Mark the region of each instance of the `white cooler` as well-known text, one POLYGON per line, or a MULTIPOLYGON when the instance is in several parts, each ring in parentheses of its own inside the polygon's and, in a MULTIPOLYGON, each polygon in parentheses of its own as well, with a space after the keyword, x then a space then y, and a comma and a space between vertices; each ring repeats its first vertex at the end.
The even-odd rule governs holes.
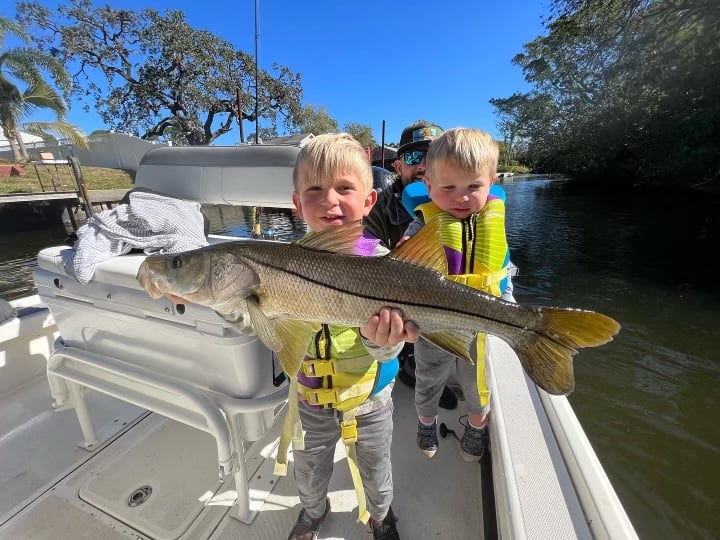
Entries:
POLYGON ((211 309, 194 304, 178 306, 166 298, 154 300, 141 288, 135 277, 145 255, 133 254, 117 257, 99 264, 91 281, 83 286, 64 272, 61 255, 66 246, 45 248, 39 253, 34 278, 40 298, 48 305, 60 334, 48 363, 48 375, 55 409, 75 408, 89 450, 99 443, 83 398, 83 387, 94 389, 159 413, 212 434, 216 438, 221 478, 234 472, 238 493, 238 518, 249 522, 253 517, 243 501, 242 486, 247 490, 243 442, 257 440, 269 430, 287 396, 287 385, 275 357, 246 325, 227 323, 211 309))

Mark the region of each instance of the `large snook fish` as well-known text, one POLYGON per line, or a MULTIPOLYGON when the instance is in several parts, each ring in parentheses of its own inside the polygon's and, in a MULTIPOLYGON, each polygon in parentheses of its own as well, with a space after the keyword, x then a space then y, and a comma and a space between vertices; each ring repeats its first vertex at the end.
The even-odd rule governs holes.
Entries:
POLYGON ((150 256, 141 265, 136 279, 154 299, 169 294, 212 308, 228 320, 237 320, 247 314, 256 333, 265 345, 276 352, 285 371, 292 375, 297 373, 310 338, 323 323, 361 327, 384 306, 399 307, 405 318, 418 326, 421 336, 453 354, 470 360, 469 349, 477 332, 492 334, 504 339, 516 352, 529 376, 539 386, 551 394, 567 394, 574 389, 572 358, 578 348, 597 346, 609 342, 621 327, 615 320, 600 313, 575 309, 525 306, 508 302, 445 278, 447 266, 437 227, 431 222, 413 237, 383 257, 363 257, 352 254, 362 230, 360 221, 306 236, 303 240, 292 244, 240 241, 223 243, 175 255, 150 256))

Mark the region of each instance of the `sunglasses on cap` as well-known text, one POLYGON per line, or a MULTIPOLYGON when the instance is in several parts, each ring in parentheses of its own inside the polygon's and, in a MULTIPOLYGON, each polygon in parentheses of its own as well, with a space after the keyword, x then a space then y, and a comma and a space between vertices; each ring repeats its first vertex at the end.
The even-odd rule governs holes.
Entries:
POLYGON ((404 152, 403 156, 403 160, 406 165, 419 165, 423 160, 426 156, 428 150, 421 149, 417 149, 404 152))

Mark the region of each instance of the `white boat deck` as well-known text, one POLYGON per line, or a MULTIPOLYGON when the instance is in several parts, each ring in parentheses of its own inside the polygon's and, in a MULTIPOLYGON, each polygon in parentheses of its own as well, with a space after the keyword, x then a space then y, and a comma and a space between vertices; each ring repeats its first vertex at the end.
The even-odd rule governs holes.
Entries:
MULTIPOLYGON (((72 539, 87 538, 177 538, 252 539, 286 538, 300 509, 291 466, 287 477, 279 479, 250 527, 231 517, 229 511, 235 498, 232 475, 222 484, 217 478, 217 453, 213 436, 91 390, 87 396, 93 421, 102 437, 110 437, 91 453, 81 448, 82 436, 74 410, 52 411, 46 379, 41 377, 0 400, 0 485, 0 538, 72 539), (134 490, 147 484, 154 490, 145 503, 131 508, 127 502, 134 490)), ((479 465, 465 463, 460 457, 453 439, 440 440, 440 451, 434 460, 426 460, 415 447, 415 416, 411 390, 398 381, 394 390, 393 470, 395 487, 394 510, 399 519, 398 528, 402 538, 432 538, 455 539, 477 538, 482 529, 479 465)), ((357 522, 357 505, 343 449, 339 444, 330 489, 332 512, 321 530, 320 538, 369 539, 369 528, 357 522)), ((267 470, 278 442, 278 421, 272 431, 248 449, 248 475, 267 470)), ((461 433, 458 417, 463 414, 463 401, 455 411, 441 411, 441 420, 461 433)))

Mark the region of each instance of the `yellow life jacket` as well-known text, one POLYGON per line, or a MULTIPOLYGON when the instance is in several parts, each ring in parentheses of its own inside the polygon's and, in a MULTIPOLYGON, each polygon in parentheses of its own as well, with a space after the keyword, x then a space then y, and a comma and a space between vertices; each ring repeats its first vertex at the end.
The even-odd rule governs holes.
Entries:
POLYGON ((382 371, 391 366, 381 365, 368 354, 356 328, 324 325, 309 345, 306 358, 301 365, 298 381, 298 388, 301 401, 307 405, 328 408, 334 408, 343 412, 353 409, 365 401, 369 396, 388 384, 390 379, 380 376, 382 371))
MULTIPOLYGON (((439 209, 432 201, 417 206, 416 211, 421 212, 426 223, 433 219, 441 220, 440 230, 441 242, 446 248, 449 273, 448 278, 492 295, 501 296, 507 283, 509 252, 505 231, 505 206, 502 198, 493 196, 489 198, 481 211, 461 220, 439 209)), ((485 372, 486 334, 478 333, 476 341, 477 363, 477 373, 476 380, 481 406, 489 405, 490 393, 485 372)))
POLYGON ((441 220, 440 231, 442 244, 457 254, 458 260, 452 260, 454 255, 448 252, 449 279, 497 296, 502 294, 508 273, 509 251, 505 231, 505 206, 503 200, 497 196, 488 199, 482 210, 461 221, 438 208, 432 201, 418 206, 416 210, 422 213, 426 223, 433 219, 441 220))

